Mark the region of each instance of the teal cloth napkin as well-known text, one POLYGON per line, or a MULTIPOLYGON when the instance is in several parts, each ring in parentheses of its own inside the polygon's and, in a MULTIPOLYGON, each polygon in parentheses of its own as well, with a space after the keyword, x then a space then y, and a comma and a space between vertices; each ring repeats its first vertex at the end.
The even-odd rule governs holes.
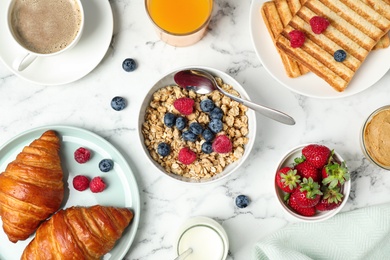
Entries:
POLYGON ((285 260, 332 259, 332 260, 371 259, 379 260, 386 259, 390 259, 390 204, 381 204, 338 214, 326 221, 317 223, 295 223, 283 228, 255 244, 254 255, 254 259, 259 260, 267 259, 276 260, 281 259, 285 260))

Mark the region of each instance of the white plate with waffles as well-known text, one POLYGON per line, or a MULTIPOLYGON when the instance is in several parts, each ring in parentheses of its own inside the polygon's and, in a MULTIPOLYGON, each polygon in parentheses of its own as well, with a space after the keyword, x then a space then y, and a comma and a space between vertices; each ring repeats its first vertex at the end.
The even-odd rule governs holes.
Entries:
POLYGON ((113 16, 111 6, 108 0, 100 0, 96 1, 86 0, 81 0, 84 8, 85 16, 85 25, 83 34, 76 46, 65 53, 50 57, 38 59, 26 69, 22 71, 15 70, 12 66, 13 60, 20 54, 20 50, 11 37, 5 22, 7 5, 8 0, 0 0, 0 16, 3 20, 0 24, 0 37, 1 41, 0 48, 0 59, 6 67, 19 77, 30 82, 41 85, 61 85, 73 82, 82 78, 92 71, 101 61, 104 57, 109 47, 113 32, 113 16))
MULTIPOLYGON (((134 216, 131 223, 125 230, 113 249, 101 259, 123 259, 128 251, 134 240, 138 227, 140 219, 140 200, 138 186, 134 175, 128 163, 121 153, 111 144, 106 140, 96 134, 84 129, 70 126, 56 125, 35 128, 22 133, 8 141, 0 147, 0 173, 4 171, 9 162, 15 159, 17 154, 34 140, 40 137, 42 133, 50 129, 56 131, 61 139, 61 146, 60 150, 61 162, 63 168, 65 184, 65 195, 61 208, 65 209, 74 206, 91 206, 97 204, 105 206, 126 207, 132 209, 134 216), (105 181, 107 185, 106 189, 100 193, 92 193, 89 189, 81 192, 74 189, 72 183, 73 177, 79 174, 83 174, 91 178, 95 176, 101 176, 105 181), (91 158, 88 162, 81 164, 77 163, 74 159, 74 151, 80 147, 85 147, 91 151, 91 158), (105 158, 111 159, 114 163, 114 168, 108 172, 101 172, 98 167, 99 161, 105 158)), ((19 259, 28 243, 31 241, 34 235, 24 241, 20 241, 15 244, 9 241, 1 226, 0 228, 0 260, 13 260, 19 259)), ((3 224, 0 218, 0 226, 3 224)))
POLYGON ((261 14, 261 5, 268 0, 253 0, 251 5, 250 16, 250 32, 254 47, 257 55, 264 67, 271 75, 278 82, 289 89, 299 94, 310 97, 319 98, 328 98, 328 99, 345 97, 353 95, 365 90, 374 85, 387 73, 390 68, 390 47, 383 49, 372 51, 359 69, 346 90, 342 92, 335 91, 327 82, 310 72, 297 78, 290 78, 286 75, 283 64, 269 34, 261 14))

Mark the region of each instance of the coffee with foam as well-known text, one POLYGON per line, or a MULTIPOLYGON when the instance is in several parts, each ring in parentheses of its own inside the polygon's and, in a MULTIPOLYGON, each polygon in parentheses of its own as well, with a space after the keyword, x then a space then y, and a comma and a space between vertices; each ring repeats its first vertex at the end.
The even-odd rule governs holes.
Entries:
POLYGON ((15 0, 10 17, 11 26, 15 39, 23 46, 27 49, 35 53, 46 54, 54 53, 62 50, 72 43, 81 29, 82 16, 80 8, 78 4, 75 0, 15 0))

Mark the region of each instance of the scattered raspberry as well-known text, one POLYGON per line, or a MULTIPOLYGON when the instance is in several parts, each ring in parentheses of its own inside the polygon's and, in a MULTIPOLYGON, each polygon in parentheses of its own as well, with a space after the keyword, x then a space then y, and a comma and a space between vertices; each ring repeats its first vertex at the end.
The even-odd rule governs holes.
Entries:
POLYGON ((80 191, 84 191, 85 190, 89 187, 90 181, 86 176, 82 175, 78 175, 73 178, 73 186, 76 190, 80 191))
POLYGON ((187 147, 183 147, 179 152, 178 156, 178 160, 182 163, 188 165, 192 163, 196 160, 197 156, 196 156, 195 152, 194 152, 187 147))
POLYGON ((102 178, 98 176, 99 177, 94 177, 91 181, 89 186, 91 191, 94 193, 98 193, 103 191, 106 187, 106 185, 102 178))
POLYGON ((320 34, 324 31, 326 30, 329 25, 330 24, 328 20, 322 17, 318 16, 315 16, 310 19, 310 23, 312 30, 315 34, 320 34))
POLYGON ((212 146, 213 150, 218 153, 227 153, 231 151, 232 149, 232 143, 230 139, 225 135, 218 135, 214 140, 212 146))
POLYGON ((79 147, 74 153, 74 158, 78 163, 82 164, 87 162, 88 161, 89 161, 91 154, 89 150, 83 147, 79 147))
POLYGON ((292 30, 294 31, 289 32, 290 41, 290 45, 292 48, 296 48, 300 47, 304 44, 305 40, 305 35, 302 31, 296 30, 292 30))
POLYGON ((174 106, 181 114, 185 115, 189 115, 193 113, 193 110, 194 100, 190 98, 184 97, 182 98, 180 98, 174 101, 174 106))

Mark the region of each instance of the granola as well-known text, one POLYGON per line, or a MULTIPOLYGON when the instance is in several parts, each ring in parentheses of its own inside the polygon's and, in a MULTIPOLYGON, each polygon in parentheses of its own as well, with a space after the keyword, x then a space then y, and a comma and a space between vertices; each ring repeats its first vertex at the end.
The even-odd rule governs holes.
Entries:
MULTIPOLYGON (((197 180, 210 178, 223 171, 225 167, 241 158, 244 153, 245 146, 248 142, 248 118, 246 114, 247 107, 225 96, 217 90, 205 95, 201 95, 192 91, 188 91, 176 85, 171 85, 159 89, 153 95, 150 103, 146 110, 144 122, 142 126, 142 133, 144 137, 144 142, 152 158, 162 166, 168 173, 172 173, 197 180), (224 114, 222 119, 223 125, 223 130, 216 135, 224 134, 229 137, 233 145, 232 152, 221 154, 214 152, 206 154, 200 149, 205 140, 203 138, 199 138, 194 142, 182 140, 181 132, 188 130, 188 126, 193 122, 197 122, 206 127, 210 120, 208 114, 204 112, 200 109, 200 101, 207 98, 211 99, 217 106, 221 108, 224 114), (178 115, 180 114, 173 105, 175 100, 183 97, 189 97, 195 101, 194 108, 194 112, 186 117, 188 121, 186 128, 181 131, 174 127, 167 127, 164 123, 164 115, 169 112, 178 115), (188 147, 197 154, 197 160, 189 165, 185 165, 179 162, 177 158, 179 150, 184 147, 188 147), (160 142, 165 142, 171 145, 170 155, 164 157, 157 154, 157 148, 160 142)), ((216 78, 218 84, 226 91, 239 97, 239 93, 231 86, 222 82, 221 78, 216 78)))

